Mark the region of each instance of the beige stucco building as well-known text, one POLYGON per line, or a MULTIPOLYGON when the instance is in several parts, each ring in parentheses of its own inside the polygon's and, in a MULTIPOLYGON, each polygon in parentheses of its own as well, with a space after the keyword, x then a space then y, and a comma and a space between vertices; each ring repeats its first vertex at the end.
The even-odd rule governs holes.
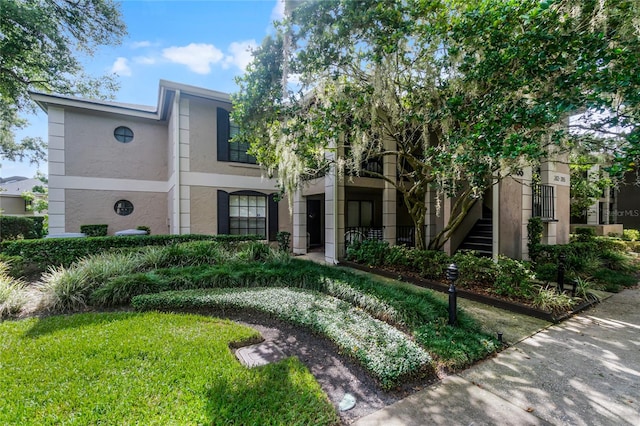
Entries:
POLYGON ((82 99, 55 95, 32 94, 33 98, 48 115, 49 167, 49 234, 80 232, 80 226, 87 224, 109 224, 108 233, 144 226, 149 227, 152 234, 176 234, 259 233, 273 241, 278 230, 291 231, 291 223, 286 202, 277 202, 275 181, 263 178, 260 168, 246 152, 246 145, 228 142, 233 128, 229 121, 230 99, 228 94, 162 80, 159 85, 158 104, 152 107, 82 99))
MULTIPOLYGON (((403 244, 411 246, 415 244, 415 229, 408 212, 401 199, 401 195, 390 181, 397 179, 396 162, 394 156, 384 156, 382 161, 364 166, 384 174, 386 179, 352 176, 337 176, 335 172, 311 182, 294 195, 293 236, 294 253, 303 254, 315 248, 323 249, 326 262, 336 262, 344 257, 347 244, 354 240, 375 239, 387 241, 390 245, 403 244)), ((534 183, 533 171, 530 167, 523 170, 521 174, 504 178, 485 193, 472 208, 456 231, 444 246, 444 251, 451 254, 460 249, 468 249, 492 256, 502 255, 518 259, 528 259, 528 240, 527 225, 531 216, 541 217, 543 224, 543 244, 561 244, 569 242, 570 219, 569 170, 566 161, 546 161, 536 173, 538 182, 534 183)), ((455 199, 447 198, 440 200, 438 209, 435 191, 426 191, 425 241, 431 240, 448 222, 455 199)))
POLYGON ((35 178, 29 178, 18 176, 0 179, 0 214, 7 216, 41 216, 46 214, 46 211, 40 212, 34 212, 30 207, 30 203, 23 198, 22 194, 27 191, 31 191, 36 186, 43 186, 43 182, 35 178))
MULTIPOLYGON (((247 145, 228 142, 235 129, 229 120, 230 100, 228 94, 161 80, 157 106, 150 107, 86 100, 53 95, 33 94, 33 98, 49 115, 49 233, 78 232, 83 224, 109 224, 109 233, 142 225, 150 227, 152 233, 191 234, 261 233, 273 241, 278 230, 292 232, 293 253, 302 254, 312 250, 323 252, 327 261, 333 263, 344 257, 346 246, 350 241, 368 238, 385 240, 390 244, 415 244, 413 223, 392 181, 397 174, 395 157, 385 155, 383 160, 368 162, 364 167, 388 179, 339 175, 334 171, 308 183, 293 196, 293 213, 289 214, 288 201, 275 202, 276 181, 264 178, 254 159, 246 154, 247 145)), ((532 184, 532 170, 526 168, 521 176, 507 177, 485 193, 444 248, 450 254, 461 248, 474 249, 494 256, 501 254, 516 258, 527 258, 527 224, 530 216, 541 216, 545 224, 544 242, 551 244, 569 242, 569 172, 565 162, 547 162, 538 170, 539 184, 532 184)), ((436 194, 427 192, 426 238, 431 239, 447 222, 454 199, 440 200, 440 208, 436 211, 436 194)))

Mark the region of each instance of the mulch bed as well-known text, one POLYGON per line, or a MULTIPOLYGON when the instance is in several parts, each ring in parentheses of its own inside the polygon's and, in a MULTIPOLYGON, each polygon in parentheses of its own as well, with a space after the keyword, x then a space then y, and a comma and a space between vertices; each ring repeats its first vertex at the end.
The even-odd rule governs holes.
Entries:
MULTIPOLYGON (((561 313, 545 311, 532 306, 521 300, 517 300, 505 297, 500 297, 490 292, 490 290, 479 285, 469 285, 464 288, 456 288, 457 296, 513 312, 541 319, 552 322, 559 322, 597 303, 597 299, 589 299, 575 306, 573 310, 561 313)), ((393 279, 401 280, 422 287, 445 293, 448 293, 449 285, 444 283, 432 280, 428 280, 408 271, 400 271, 378 268, 347 261, 341 261, 340 265, 367 272, 393 279)))

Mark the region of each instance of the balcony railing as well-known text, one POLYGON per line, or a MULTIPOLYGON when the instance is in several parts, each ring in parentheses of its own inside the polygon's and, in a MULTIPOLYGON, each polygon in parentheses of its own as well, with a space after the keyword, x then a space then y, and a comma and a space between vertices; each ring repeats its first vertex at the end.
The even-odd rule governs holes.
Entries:
POLYGON ((544 221, 555 221, 554 198, 554 186, 539 184, 532 186, 532 217, 539 217, 544 221))
POLYGON ((408 247, 415 247, 415 226, 396 226, 396 245, 404 245, 408 247))
POLYGON ((345 244, 347 247, 351 244, 362 241, 367 240, 383 240, 384 233, 383 232, 383 228, 367 227, 347 227, 345 230, 345 244))

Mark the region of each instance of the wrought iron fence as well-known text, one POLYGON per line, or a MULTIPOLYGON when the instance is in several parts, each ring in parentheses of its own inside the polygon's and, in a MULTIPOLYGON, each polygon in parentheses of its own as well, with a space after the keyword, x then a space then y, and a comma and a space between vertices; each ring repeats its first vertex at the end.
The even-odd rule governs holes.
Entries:
POLYGON ((356 242, 360 242, 366 240, 383 240, 384 235, 383 228, 367 227, 347 227, 345 230, 345 245, 348 246, 356 242))
POLYGON ((554 201, 554 187, 549 185, 538 184, 532 186, 532 215, 535 217, 539 217, 544 220, 555 220, 554 201))
POLYGON ((415 226, 396 226, 396 245, 404 245, 408 247, 415 247, 415 226))

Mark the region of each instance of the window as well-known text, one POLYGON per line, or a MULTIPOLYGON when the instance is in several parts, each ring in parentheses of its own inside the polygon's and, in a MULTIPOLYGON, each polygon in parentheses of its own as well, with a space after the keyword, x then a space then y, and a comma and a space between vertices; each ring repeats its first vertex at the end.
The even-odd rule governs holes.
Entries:
POLYGON ((347 227, 369 227, 373 226, 373 201, 348 201, 347 208, 347 227))
POLYGON ((217 160, 223 162, 235 162, 253 164, 257 163, 256 158, 246 153, 249 148, 249 143, 245 142, 231 142, 231 139, 238 133, 239 127, 230 121, 229 112, 223 108, 217 108, 217 160))
POLYGON ((114 136, 118 141, 123 143, 127 143, 132 141, 134 136, 133 132, 130 128, 123 126, 119 126, 121 127, 117 127, 114 131, 114 136))
POLYGON ((229 148, 229 160, 232 162, 238 162, 243 163, 256 164, 256 158, 246 153, 249 148, 249 142, 231 142, 231 140, 239 131, 238 126, 231 122, 230 125, 229 148))
POLYGON ((122 216, 126 216, 132 213, 134 209, 133 205, 130 201, 126 200, 120 200, 116 202, 114 206, 114 210, 117 214, 122 216))
POLYGON ((256 234, 266 236, 266 196, 240 195, 230 195, 229 200, 229 233, 237 235, 256 234))

